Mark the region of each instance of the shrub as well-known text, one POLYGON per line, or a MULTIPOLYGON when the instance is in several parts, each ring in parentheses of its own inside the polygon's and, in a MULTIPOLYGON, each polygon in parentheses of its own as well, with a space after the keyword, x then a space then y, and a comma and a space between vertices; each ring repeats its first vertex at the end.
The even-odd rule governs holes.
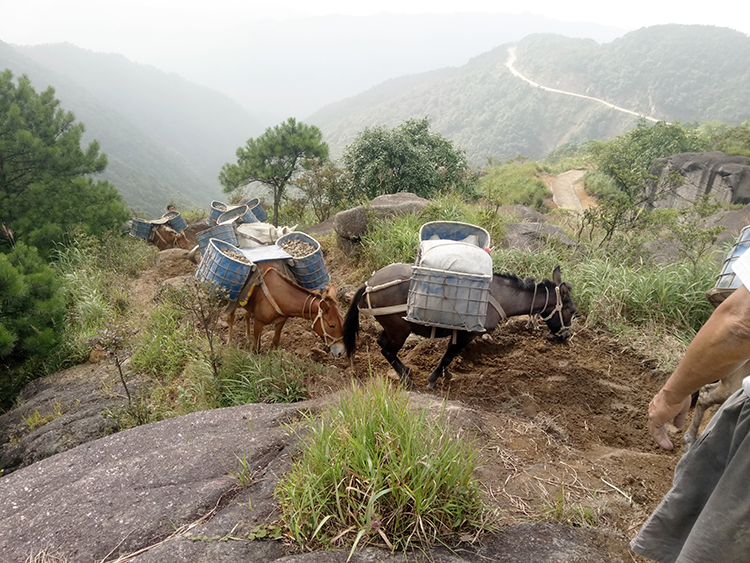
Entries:
POLYGON ((477 188, 477 193, 484 196, 495 210, 504 205, 523 205, 544 213, 550 210, 543 200, 551 196, 543 181, 537 177, 538 165, 534 162, 517 160, 508 162, 502 165, 489 168, 486 175, 479 180, 477 188))
POLYGON ((61 335, 65 318, 65 301, 61 290, 61 280, 54 271, 39 255, 35 248, 18 241, 8 254, 0 254, 0 373, 2 373, 0 401, 0 407, 5 407, 22 386, 32 378, 42 376, 56 369, 59 364, 59 350, 62 342, 61 335))

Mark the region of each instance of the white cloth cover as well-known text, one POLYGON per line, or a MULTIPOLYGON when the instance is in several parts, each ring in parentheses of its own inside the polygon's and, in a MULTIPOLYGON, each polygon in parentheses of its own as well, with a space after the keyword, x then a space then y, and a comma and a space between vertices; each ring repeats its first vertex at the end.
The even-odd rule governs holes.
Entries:
MULTIPOLYGON (((475 244, 464 242, 439 239, 435 240, 427 240, 420 243, 421 248, 419 266, 439 270, 444 270, 475 275, 491 276, 493 272, 493 262, 489 253, 475 244)), ((477 238, 472 235, 466 238, 477 238)))

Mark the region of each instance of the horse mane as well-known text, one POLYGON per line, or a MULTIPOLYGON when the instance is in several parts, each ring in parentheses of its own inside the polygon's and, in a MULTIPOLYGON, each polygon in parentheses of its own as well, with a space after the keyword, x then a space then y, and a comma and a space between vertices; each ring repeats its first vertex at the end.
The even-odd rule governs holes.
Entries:
POLYGON ((546 278, 537 283, 534 278, 521 279, 518 275, 511 273, 495 273, 494 276, 504 279, 517 289, 521 291, 533 291, 537 285, 553 289, 555 286, 554 282, 546 278))

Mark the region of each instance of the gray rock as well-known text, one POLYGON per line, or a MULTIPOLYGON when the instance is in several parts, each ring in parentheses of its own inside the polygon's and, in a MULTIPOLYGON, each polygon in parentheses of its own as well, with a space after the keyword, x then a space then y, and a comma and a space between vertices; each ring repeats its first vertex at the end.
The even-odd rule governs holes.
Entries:
POLYGON ((550 239, 567 246, 575 246, 575 242, 567 236, 560 226, 540 223, 506 223, 507 231, 500 245, 505 248, 514 248, 525 251, 536 251, 545 247, 550 239))
POLYGON ((509 205, 505 206, 502 206, 498 209, 499 213, 509 215, 519 222, 537 222, 542 223, 546 221, 545 216, 541 213, 524 205, 509 205))
MULTIPOLYGON (((719 151, 698 153, 682 153, 656 160, 650 169, 650 173, 662 179, 670 172, 677 171, 685 178, 684 184, 677 189, 676 193, 655 202, 653 207, 681 209, 705 194, 711 194, 716 200, 724 203, 743 204, 750 204, 750 159, 743 156, 731 156, 719 151)), ((650 190, 656 189, 651 185, 650 190)))
MULTIPOLYGON (((187 562, 258 563, 272 561, 291 563, 345 563, 349 554, 347 549, 301 554, 291 545, 278 541, 248 539, 257 525, 273 522, 279 516, 273 494, 279 476, 288 471, 297 440, 283 426, 304 412, 319 412, 330 398, 289 405, 254 404, 195 413, 142 426, 90 442, 30 465, 0 479, 0 548, 4 563, 23 563, 31 554, 45 549, 71 563, 110 560, 129 555, 134 563, 166 563, 187 562), (241 459, 251 475, 250 484, 242 487, 233 476, 242 468, 241 459)), ((551 562, 612 563, 606 545, 616 542, 621 545, 627 540, 605 530, 581 529, 546 523, 508 525, 495 535, 486 535, 479 544, 434 548, 407 555, 373 547, 358 550, 350 560, 355 563, 413 561, 444 563, 500 561, 506 563, 551 562)), ((420 402, 428 406, 434 399, 424 396, 420 402)))
POLYGON ((348 239, 358 239, 367 233, 371 218, 382 218, 403 215, 410 213, 419 213, 430 201, 410 193, 399 193, 379 196, 373 199, 368 206, 360 206, 337 213, 334 219, 334 230, 341 237, 348 239))

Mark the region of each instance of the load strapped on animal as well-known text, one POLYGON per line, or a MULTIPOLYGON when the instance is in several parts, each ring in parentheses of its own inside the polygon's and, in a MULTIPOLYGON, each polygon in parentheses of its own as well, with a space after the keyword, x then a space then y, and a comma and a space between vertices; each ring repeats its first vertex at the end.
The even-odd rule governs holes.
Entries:
MULTIPOLYGON (((320 245, 314 238, 304 233, 293 232, 296 227, 276 227, 267 223, 239 223, 236 216, 233 220, 222 223, 198 233, 196 236, 201 254, 201 261, 196 276, 203 281, 216 283, 228 291, 234 292, 234 281, 228 281, 222 271, 222 264, 227 261, 211 246, 217 246, 237 259, 246 259, 254 267, 256 263, 281 260, 285 263, 297 284, 304 288, 313 290, 324 289, 330 281, 320 245), (219 262, 219 265, 204 265, 204 261, 219 262)), ((247 272, 248 277, 252 269, 247 272)))
POLYGON ((256 267, 236 246, 221 240, 212 238, 208 242, 205 253, 194 275, 197 280, 213 285, 217 285, 226 292, 229 300, 236 300, 248 277, 256 267))
POLYGON ((187 224, 185 220, 178 211, 169 211, 161 217, 166 220, 166 224, 168 225, 177 232, 181 233, 187 228, 187 224))
POLYGON ((244 223, 265 222, 267 219, 267 214, 258 198, 253 198, 237 205, 228 205, 217 200, 211 201, 211 207, 209 211, 209 222, 215 225, 232 221, 237 220, 238 223, 244 223))
POLYGON ((161 250, 172 248, 176 248, 189 249, 189 244, 187 238, 183 232, 187 226, 186 222, 179 212, 175 211, 170 211, 158 219, 150 220, 144 220, 133 217, 130 232, 131 236, 142 239, 149 243, 153 244, 161 250))
POLYGON ((328 283, 329 277, 320 245, 315 239, 305 233, 291 232, 280 236, 275 243, 292 256, 293 260, 290 268, 298 284, 307 289, 324 289, 328 283))
POLYGON ((721 272, 714 287, 707 291, 706 297, 715 308, 737 289, 742 283, 738 277, 734 273, 733 266, 736 261, 750 246, 750 226, 746 226, 741 231, 735 243, 725 259, 721 272))
POLYGON ((424 224, 420 230, 417 263, 413 266, 408 298, 406 320, 429 326, 483 333, 489 298, 489 291, 493 273, 492 259, 489 253, 490 239, 489 233, 481 227, 461 222, 437 221, 424 224))

